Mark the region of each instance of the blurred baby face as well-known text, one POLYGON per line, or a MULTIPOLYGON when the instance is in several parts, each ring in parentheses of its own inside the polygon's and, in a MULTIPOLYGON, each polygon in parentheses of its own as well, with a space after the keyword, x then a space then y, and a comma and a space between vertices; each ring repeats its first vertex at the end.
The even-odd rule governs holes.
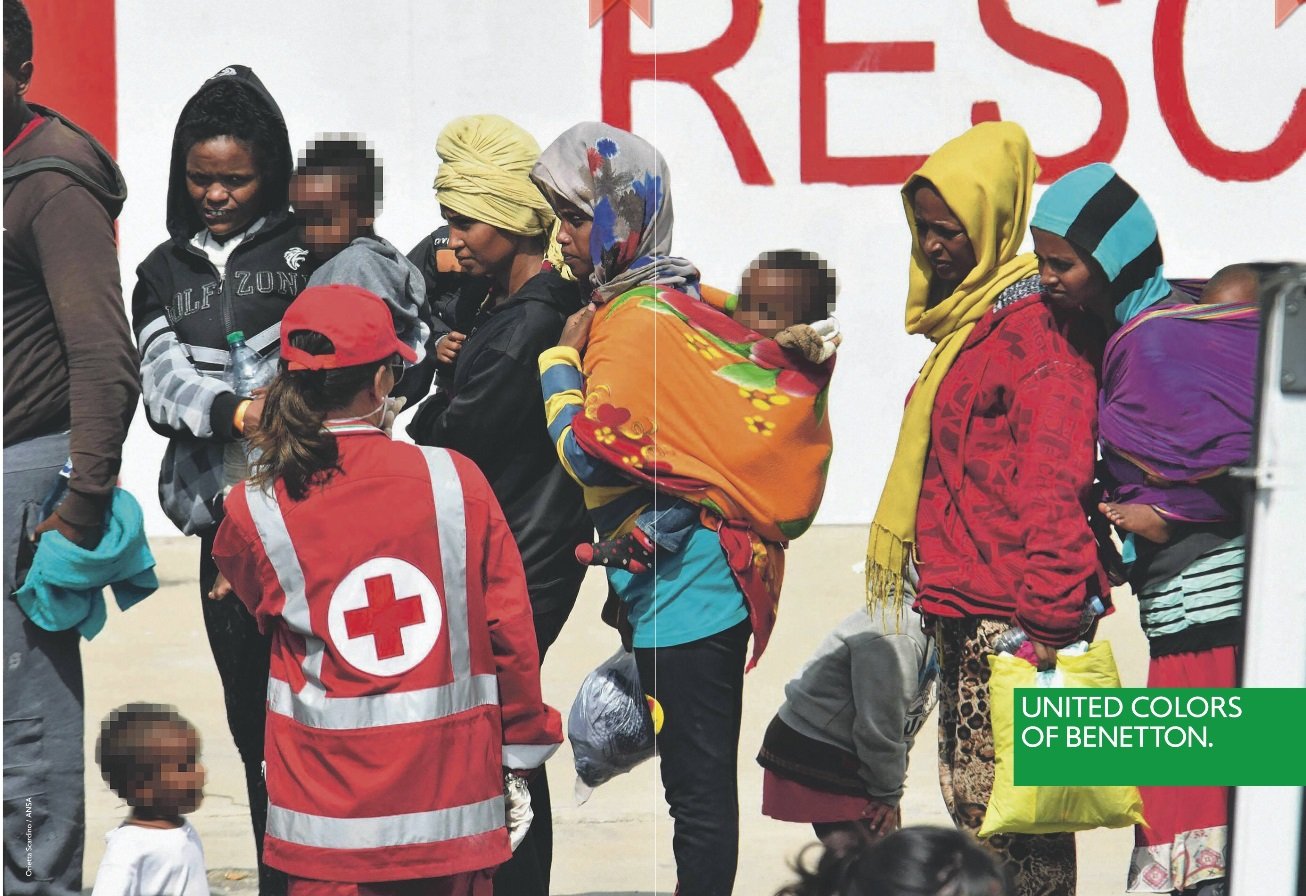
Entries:
POLYGON ((356 238, 369 232, 374 220, 369 203, 365 206, 358 195, 357 175, 346 171, 311 172, 296 175, 292 183, 292 203, 303 224, 304 235, 307 246, 319 262, 324 262, 343 250, 356 238))
POLYGON ((740 288, 738 305, 734 316, 736 320, 767 338, 772 338, 788 326, 803 322, 796 319, 814 285, 811 272, 778 268, 765 268, 751 267, 744 277, 740 288))

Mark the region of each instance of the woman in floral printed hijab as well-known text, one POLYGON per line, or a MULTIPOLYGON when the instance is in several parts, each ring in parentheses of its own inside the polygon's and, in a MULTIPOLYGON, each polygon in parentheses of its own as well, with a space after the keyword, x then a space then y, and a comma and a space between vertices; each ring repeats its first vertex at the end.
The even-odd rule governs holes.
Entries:
POLYGON ((560 238, 568 265, 582 283, 588 273, 595 303, 601 303, 639 286, 666 285, 698 297, 699 271, 690 261, 670 255, 674 217, 669 186, 669 172, 662 156, 653 146, 637 136, 602 123, 587 122, 569 128, 542 153, 531 176, 562 217, 565 236, 560 238), (589 231, 586 241, 578 238, 582 226, 589 231))
POLYGON ((570 320, 559 345, 539 357, 550 435, 568 472, 584 486, 587 507, 603 539, 628 535, 636 517, 681 499, 701 511, 679 551, 654 558, 651 571, 639 575, 609 566, 609 585, 627 619, 643 687, 663 705, 666 722, 658 737, 663 784, 675 823, 673 843, 681 896, 728 894, 733 887, 738 849, 737 759, 746 650, 751 634, 754 660, 762 653, 774 621, 783 569, 783 542, 807 529, 823 490, 831 440, 824 399, 831 366, 765 354, 758 346, 776 346, 701 300, 698 269, 671 253, 672 211, 667 166, 657 150, 637 136, 600 123, 586 123, 569 129, 543 152, 531 175, 562 221, 558 238, 565 261, 580 282, 589 282, 593 305, 570 320))

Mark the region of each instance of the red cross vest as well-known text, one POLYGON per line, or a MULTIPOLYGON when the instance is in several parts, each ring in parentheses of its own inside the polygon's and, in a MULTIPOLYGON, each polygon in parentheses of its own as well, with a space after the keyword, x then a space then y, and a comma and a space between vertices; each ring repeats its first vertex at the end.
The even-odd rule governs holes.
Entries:
POLYGON ((541 701, 537 647, 520 555, 487 482, 470 460, 451 452, 394 442, 371 426, 332 426, 339 446, 341 472, 296 503, 278 481, 271 495, 250 485, 230 493, 213 558, 272 641, 265 752, 269 810, 264 856, 268 864, 296 876, 349 883, 446 876, 495 866, 509 858, 501 769, 538 767, 561 743, 561 718, 541 701))

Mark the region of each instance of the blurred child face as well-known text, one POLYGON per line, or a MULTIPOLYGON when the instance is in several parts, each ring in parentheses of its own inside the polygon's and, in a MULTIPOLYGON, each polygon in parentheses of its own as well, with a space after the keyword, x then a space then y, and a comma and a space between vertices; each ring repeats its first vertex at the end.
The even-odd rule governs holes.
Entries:
POLYGON ((200 744, 197 732, 188 726, 160 725, 151 730, 143 746, 145 763, 155 768, 153 776, 138 787, 136 795, 141 807, 160 817, 182 816, 196 810, 202 801, 206 770, 199 760, 200 744))
POLYGON ((788 326, 803 322, 795 319, 798 308, 807 305, 805 299, 816 286, 816 279, 810 272, 780 268, 767 268, 751 267, 741 282, 738 305, 734 316, 736 320, 767 338, 772 338, 788 326))
POLYGON ((370 203, 364 203, 358 195, 357 175, 344 171, 325 171, 299 174, 292 181, 292 204, 303 223, 304 236, 307 246, 319 262, 325 262, 347 247, 355 239, 368 233, 374 221, 370 203))

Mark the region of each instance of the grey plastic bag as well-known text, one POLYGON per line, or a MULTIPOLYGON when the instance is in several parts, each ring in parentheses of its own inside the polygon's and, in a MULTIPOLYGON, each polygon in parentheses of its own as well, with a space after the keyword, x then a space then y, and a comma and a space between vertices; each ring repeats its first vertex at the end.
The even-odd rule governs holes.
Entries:
POLYGON ((578 804, 584 803, 596 787, 608 780, 631 769, 655 754, 655 734, 649 707, 642 689, 633 652, 620 649, 585 678, 581 685, 568 717, 568 736, 572 746, 577 777, 575 791, 578 804))

